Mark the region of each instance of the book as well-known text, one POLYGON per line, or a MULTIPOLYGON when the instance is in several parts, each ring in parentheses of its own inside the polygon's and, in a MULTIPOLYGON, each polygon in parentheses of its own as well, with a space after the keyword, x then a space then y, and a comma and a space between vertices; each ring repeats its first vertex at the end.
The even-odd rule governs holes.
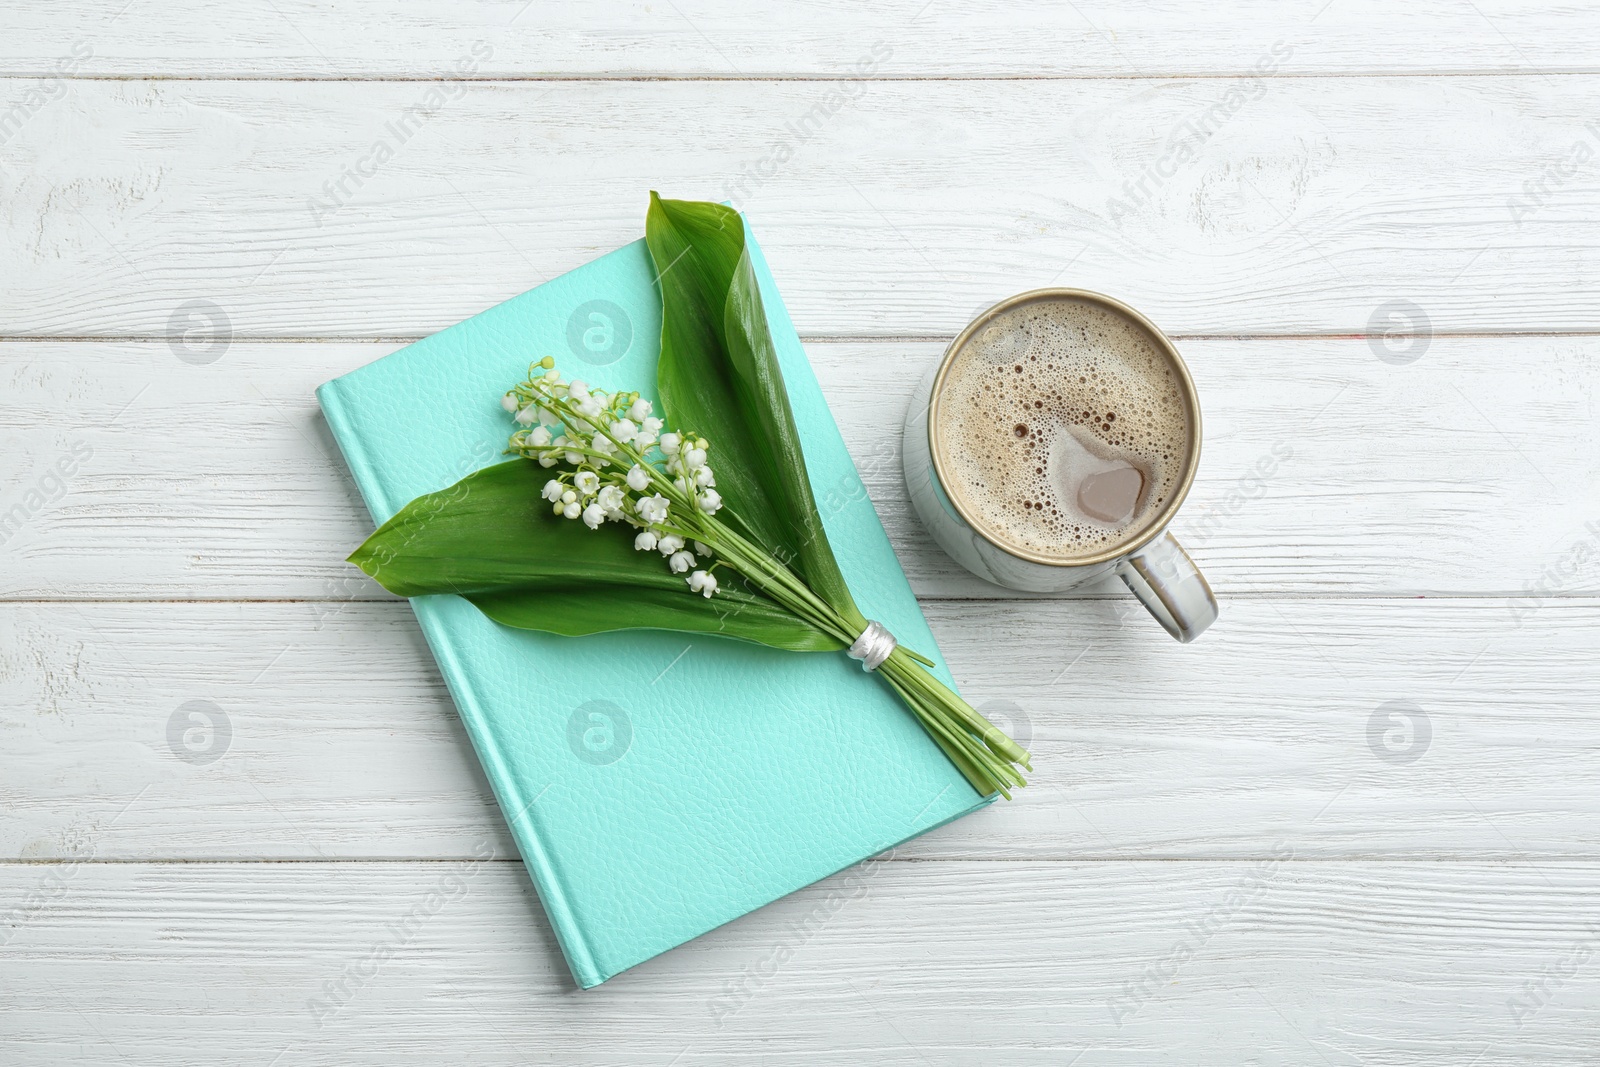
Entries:
MULTIPOLYGON (((411 603, 577 984, 585 989, 718 926, 985 805, 890 688, 841 652, 796 653, 722 637, 645 629, 569 638, 500 626, 459 596, 413 597, 411 603)), ((611 391, 636 388, 654 402, 662 310, 652 261, 642 239, 318 388, 317 399, 376 525, 412 500, 499 461, 513 427, 499 400, 540 357, 553 354, 564 373, 611 391)), ((834 421, 747 222, 746 236, 823 522, 859 607, 908 646, 936 660, 940 679, 953 683, 834 421)))

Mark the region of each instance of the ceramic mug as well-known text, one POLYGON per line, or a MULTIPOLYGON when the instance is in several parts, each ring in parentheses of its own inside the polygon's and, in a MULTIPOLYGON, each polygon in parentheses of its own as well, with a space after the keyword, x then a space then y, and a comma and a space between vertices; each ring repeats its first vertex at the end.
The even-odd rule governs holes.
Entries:
POLYGON ((1187 495, 1199 460, 1202 422, 1197 394, 1185 364, 1171 341, 1141 313, 1105 295, 1078 289, 1040 289, 1013 296, 980 314, 951 342, 938 365, 929 370, 914 395, 905 422, 902 456, 909 495, 922 521, 945 551, 972 573, 998 585, 1019 591, 1060 592, 1115 572, 1171 636, 1188 643, 1209 627, 1218 615, 1217 601, 1203 575, 1166 527, 1187 495), (1156 512, 1142 520, 1127 538, 1102 551, 1064 560, 1036 554, 986 535, 941 472, 941 448, 934 416, 946 374, 956 355, 998 315, 1027 303, 1060 300, 1090 303, 1114 313, 1147 334, 1170 362, 1187 411, 1186 463, 1175 490, 1156 512))

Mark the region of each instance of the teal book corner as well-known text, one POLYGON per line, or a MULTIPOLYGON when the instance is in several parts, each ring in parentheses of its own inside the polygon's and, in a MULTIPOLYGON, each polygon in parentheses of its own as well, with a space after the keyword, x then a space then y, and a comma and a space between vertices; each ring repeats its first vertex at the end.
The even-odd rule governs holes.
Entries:
MULTIPOLYGON (((720 637, 637 630, 574 638, 500 627, 457 596, 428 596, 411 602, 577 983, 585 989, 763 905, 985 805, 892 692, 842 653, 792 653, 720 637)), ((318 388, 318 400, 375 523, 381 524, 414 497, 446 487, 475 469, 499 462, 512 427, 498 400, 542 355, 554 355, 564 373, 610 389, 639 389, 653 401, 662 309, 650 255, 640 240, 318 388)), ((952 681, 838 431, 769 272, 746 228, 760 286, 824 524, 862 612, 881 621, 906 645, 939 661, 939 677, 952 681)), ((623 536, 606 526, 594 536, 623 536)))

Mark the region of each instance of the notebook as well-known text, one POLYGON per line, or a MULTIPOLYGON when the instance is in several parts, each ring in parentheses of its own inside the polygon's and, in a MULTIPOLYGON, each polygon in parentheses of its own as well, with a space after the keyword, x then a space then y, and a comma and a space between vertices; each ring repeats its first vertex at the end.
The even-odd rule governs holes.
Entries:
MULTIPOLYGON (((585 989, 750 911, 985 805, 887 686, 841 653, 794 653, 716 636, 637 630, 572 638, 502 627, 457 596, 415 597, 411 602, 577 984, 585 989)), ((499 461, 512 426, 498 400, 547 353, 565 373, 611 390, 638 389, 653 401, 662 312, 652 262, 642 239, 318 388, 318 400, 376 525, 412 500, 499 461)), ((864 614, 883 622, 903 644, 937 660, 940 679, 953 684, 822 395, 786 310, 747 225, 746 234, 818 505, 841 567, 864 614)), ((594 536, 623 536, 606 526, 594 536)))

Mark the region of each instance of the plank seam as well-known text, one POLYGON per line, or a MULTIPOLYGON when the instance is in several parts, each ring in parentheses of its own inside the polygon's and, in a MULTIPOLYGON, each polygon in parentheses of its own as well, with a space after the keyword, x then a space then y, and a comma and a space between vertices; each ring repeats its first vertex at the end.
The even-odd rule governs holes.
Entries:
MULTIPOLYGON (((49 598, 0 596, 0 606, 95 605, 191 605, 404 604, 403 598, 381 596, 337 598, 309 597, 214 598, 134 597, 69 597, 49 598)), ((1403 601, 1476 601, 1495 605, 1508 599, 1527 598, 1529 591, 1438 593, 1388 592, 1317 593, 1253 589, 1248 591, 1230 592, 1224 589, 1223 600, 1234 602, 1310 601, 1315 602, 1403 601)), ((1118 601, 1129 599, 1130 594, 1102 593, 975 596, 928 594, 916 596, 919 604, 961 604, 984 605, 1118 601)), ((1600 601, 1600 592, 1551 591, 1539 593, 1540 599, 1576 602, 1600 601)))
MULTIPOLYGON (((1586 868, 1600 864, 1600 856, 1574 852, 1550 853, 1502 852, 1397 855, 1363 854, 1286 857, 1271 853, 1216 857, 1198 856, 952 856, 879 856, 874 861, 910 864, 943 864, 966 863, 1005 864, 1254 864, 1269 862, 1300 864, 1479 865, 1518 869, 1560 867, 1586 868)), ((460 864, 463 855, 408 858, 380 857, 344 859, 314 858, 153 858, 135 859, 70 857, 57 859, 0 858, 0 867, 113 866, 175 866, 286 865, 321 866, 460 864)), ((522 860, 512 857, 495 857, 475 862, 521 866, 522 860)))
MULTIPOLYGON (((1341 331, 1286 333, 1189 333, 1166 331, 1174 341, 1306 341, 1345 340, 1355 342, 1387 337, 1387 334, 1341 331)), ((234 333, 230 344, 268 345, 277 344, 411 344, 433 335, 253 335, 234 333)), ((166 344, 172 339, 164 334, 0 334, 0 344, 27 344, 48 343, 71 344, 166 344)), ((804 344, 836 344, 949 343, 957 334, 871 334, 822 333, 799 335, 804 344)), ((1564 329, 1485 331, 1432 329, 1431 339, 1584 338, 1600 337, 1600 329, 1564 329)))
POLYGON ((68 73, 46 68, 0 72, 0 81, 41 79, 95 82, 211 82, 456 84, 461 83, 687 83, 905 83, 1162 81, 1301 80, 1391 80, 1415 78, 1511 78, 1586 77, 1600 73, 1600 66, 1580 66, 1543 69, 1466 68, 1439 70, 1308 70, 1261 73, 1249 67, 1233 71, 1182 71, 1090 74, 1035 72, 1015 74, 981 73, 879 75, 866 77, 824 72, 679 73, 675 72, 593 72, 480 75, 440 74, 260 74, 68 73))

